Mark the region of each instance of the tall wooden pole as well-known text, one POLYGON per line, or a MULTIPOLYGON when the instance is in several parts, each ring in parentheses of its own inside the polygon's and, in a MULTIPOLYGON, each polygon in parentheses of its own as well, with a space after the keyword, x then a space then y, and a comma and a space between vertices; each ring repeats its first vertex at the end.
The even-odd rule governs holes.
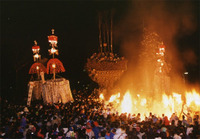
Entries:
POLYGON ((108 26, 109 20, 107 20, 105 24, 106 31, 107 43, 107 47, 108 45, 107 49, 108 53, 110 51, 109 48, 109 42, 110 44, 109 39, 109 26, 108 28, 109 24, 108 26))
POLYGON ((101 35, 102 37, 101 31, 101 27, 102 23, 101 18, 101 14, 99 14, 99 39, 100 51, 102 54, 102 40, 101 35))
POLYGON ((55 69, 54 67, 53 74, 53 78, 55 81, 55 69))
POLYGON ((113 17, 112 16, 113 16, 111 11, 111 21, 110 23, 111 27, 110 25, 111 30, 110 37, 110 41, 111 53, 113 53, 113 41, 112 36, 113 38, 112 33, 112 28, 113 24, 112 26, 113 22, 113 17))

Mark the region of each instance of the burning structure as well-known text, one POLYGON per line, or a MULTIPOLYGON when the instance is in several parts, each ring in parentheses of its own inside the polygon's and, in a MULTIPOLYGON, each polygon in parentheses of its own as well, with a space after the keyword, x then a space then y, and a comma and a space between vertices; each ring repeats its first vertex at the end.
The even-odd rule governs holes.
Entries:
POLYGON ((169 77, 170 71, 170 65, 167 61, 166 63, 165 48, 165 46, 158 34, 156 32, 152 32, 149 30, 145 28, 144 27, 143 34, 143 39, 141 43, 141 51, 139 61, 140 59, 140 72, 141 70, 143 74, 141 75, 142 81, 141 87, 144 92, 150 93, 154 93, 156 94, 161 92, 162 93, 169 93, 170 91, 170 75, 169 77))
POLYGON ((89 76, 93 81, 97 82, 100 88, 100 89, 104 89, 107 91, 111 91, 109 90, 113 88, 115 82, 120 79, 121 75, 127 70, 127 60, 123 57, 118 57, 116 53, 115 55, 113 52, 113 47, 112 28, 112 15, 108 16, 105 14, 101 15, 100 13, 99 18, 99 49, 98 53, 94 53, 91 57, 87 59, 87 62, 85 67, 88 72, 89 76))

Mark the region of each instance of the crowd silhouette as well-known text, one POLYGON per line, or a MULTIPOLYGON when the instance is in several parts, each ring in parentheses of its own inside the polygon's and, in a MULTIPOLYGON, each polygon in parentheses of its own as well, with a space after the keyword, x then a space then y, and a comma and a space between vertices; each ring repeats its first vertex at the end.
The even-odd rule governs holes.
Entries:
POLYGON ((113 112, 112 104, 106 104, 98 98, 98 94, 93 92, 90 96, 86 91, 78 91, 74 90, 73 93, 74 101, 64 104, 60 103, 54 104, 44 104, 41 102, 35 101, 32 102, 31 106, 21 105, 12 104, 6 100, 1 99, 1 119, 0 138, 20 138, 27 139, 31 138, 33 139, 37 138, 54 139, 166 139, 192 139, 200 137, 200 120, 198 111, 193 117, 188 114, 183 113, 181 120, 174 112, 171 117, 167 117, 164 113, 161 117, 155 115, 150 112, 148 116, 142 121, 140 117, 140 113, 134 114, 128 114, 124 113, 120 114, 117 111, 113 112))

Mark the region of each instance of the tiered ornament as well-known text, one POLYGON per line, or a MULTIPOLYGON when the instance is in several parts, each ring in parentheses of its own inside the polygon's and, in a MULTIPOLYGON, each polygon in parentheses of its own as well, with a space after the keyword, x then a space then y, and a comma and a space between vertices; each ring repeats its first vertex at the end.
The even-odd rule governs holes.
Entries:
POLYGON ((40 78, 40 73, 42 72, 46 73, 46 69, 44 65, 43 64, 38 62, 39 60, 40 58, 41 60, 41 55, 39 55, 40 47, 41 46, 38 46, 36 41, 34 41, 35 45, 33 47, 32 45, 32 49, 34 56, 33 54, 34 62, 35 62, 31 67, 29 71, 29 74, 35 74, 35 72, 38 76, 38 81, 40 78))
POLYGON ((53 57, 56 57, 54 56, 55 54, 58 55, 58 50, 56 49, 58 40, 58 37, 54 35, 54 29, 52 29, 52 35, 48 36, 48 40, 50 44, 51 47, 52 48, 48 50, 50 54, 50 56, 51 54, 53 58, 48 61, 47 66, 47 74, 53 74, 53 78, 55 81, 55 74, 61 72, 65 72, 65 69, 62 63, 59 59, 53 57))
POLYGON ((98 53, 94 53, 89 59, 88 57, 85 67, 88 72, 89 76, 94 82, 98 83, 100 90, 104 90, 105 89, 104 95, 109 94, 108 92, 114 89, 114 82, 115 84, 117 80, 119 80, 122 75, 127 69, 127 63, 128 61, 123 57, 118 57, 116 53, 115 55, 113 52, 113 47, 112 42, 113 44, 112 37, 112 13, 109 17, 106 12, 105 14, 101 15, 100 13, 99 18, 99 51, 98 53))
POLYGON ((55 48, 58 47, 57 44, 58 39, 57 36, 53 35, 54 33, 54 29, 52 29, 52 35, 48 36, 48 40, 52 48, 48 50, 51 56, 52 54, 54 59, 54 54, 58 55, 58 50, 55 48))
POLYGON ((159 73, 162 74, 160 73, 167 74, 168 74, 170 70, 170 65, 166 63, 165 58, 165 45, 163 43, 162 41, 162 43, 159 47, 158 45, 158 52, 156 53, 157 57, 157 64, 156 73, 159 74, 159 73))
POLYGON ((38 61, 41 57, 41 55, 39 55, 40 47, 39 45, 38 47, 36 40, 34 41, 35 45, 31 47, 33 48, 32 49, 34 56, 33 54, 34 61, 38 61))
POLYGON ((152 94, 152 93, 169 92, 170 88, 170 75, 169 77, 170 71, 170 63, 167 62, 166 59, 167 58, 165 54, 166 52, 166 48, 160 36, 155 32, 147 28, 144 28, 143 33, 143 39, 141 42, 141 46, 139 58, 139 66, 141 73, 140 77, 141 79, 141 83, 139 84, 140 88, 140 90, 142 90, 147 93, 152 94))
POLYGON ((163 44, 158 47, 158 52, 156 54, 158 55, 158 59, 157 60, 159 68, 158 66, 158 72, 161 73, 163 72, 163 68, 165 60, 164 62, 165 48, 165 47, 163 44))

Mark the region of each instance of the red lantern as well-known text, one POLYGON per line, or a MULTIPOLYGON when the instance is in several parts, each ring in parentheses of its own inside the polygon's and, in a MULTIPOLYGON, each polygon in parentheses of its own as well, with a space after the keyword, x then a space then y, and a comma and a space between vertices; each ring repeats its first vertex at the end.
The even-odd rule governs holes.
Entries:
POLYGON ((53 35, 49 36, 48 35, 48 39, 49 43, 52 43, 57 44, 58 39, 57 36, 53 35))
POLYGON ((34 41, 35 45, 33 46, 32 47, 33 54, 38 53, 39 53, 40 49, 40 46, 37 45, 37 41, 36 40, 34 41))
POLYGON ((54 73, 65 72, 65 69, 62 63, 59 59, 55 58, 51 59, 50 59, 47 64, 47 74, 53 74, 54 70, 56 72, 54 73))
POLYGON ((160 45, 159 48, 164 48, 165 50, 165 45, 160 45))
POLYGON ((51 43, 53 46, 53 48, 55 43, 55 47, 56 46, 58 39, 58 37, 54 35, 53 36, 54 32, 54 28, 53 30, 52 28, 52 35, 48 36, 48 40, 50 44, 51 43))
POLYGON ((32 46, 32 50, 34 54, 37 53, 39 53, 40 49, 40 46, 32 46))
POLYGON ((29 74, 33 74, 42 72, 46 73, 46 70, 45 66, 41 63, 34 63, 31 67, 29 71, 29 74))
POLYGON ((159 48, 159 53, 163 55, 165 51, 165 46, 164 45, 160 45, 159 48))

